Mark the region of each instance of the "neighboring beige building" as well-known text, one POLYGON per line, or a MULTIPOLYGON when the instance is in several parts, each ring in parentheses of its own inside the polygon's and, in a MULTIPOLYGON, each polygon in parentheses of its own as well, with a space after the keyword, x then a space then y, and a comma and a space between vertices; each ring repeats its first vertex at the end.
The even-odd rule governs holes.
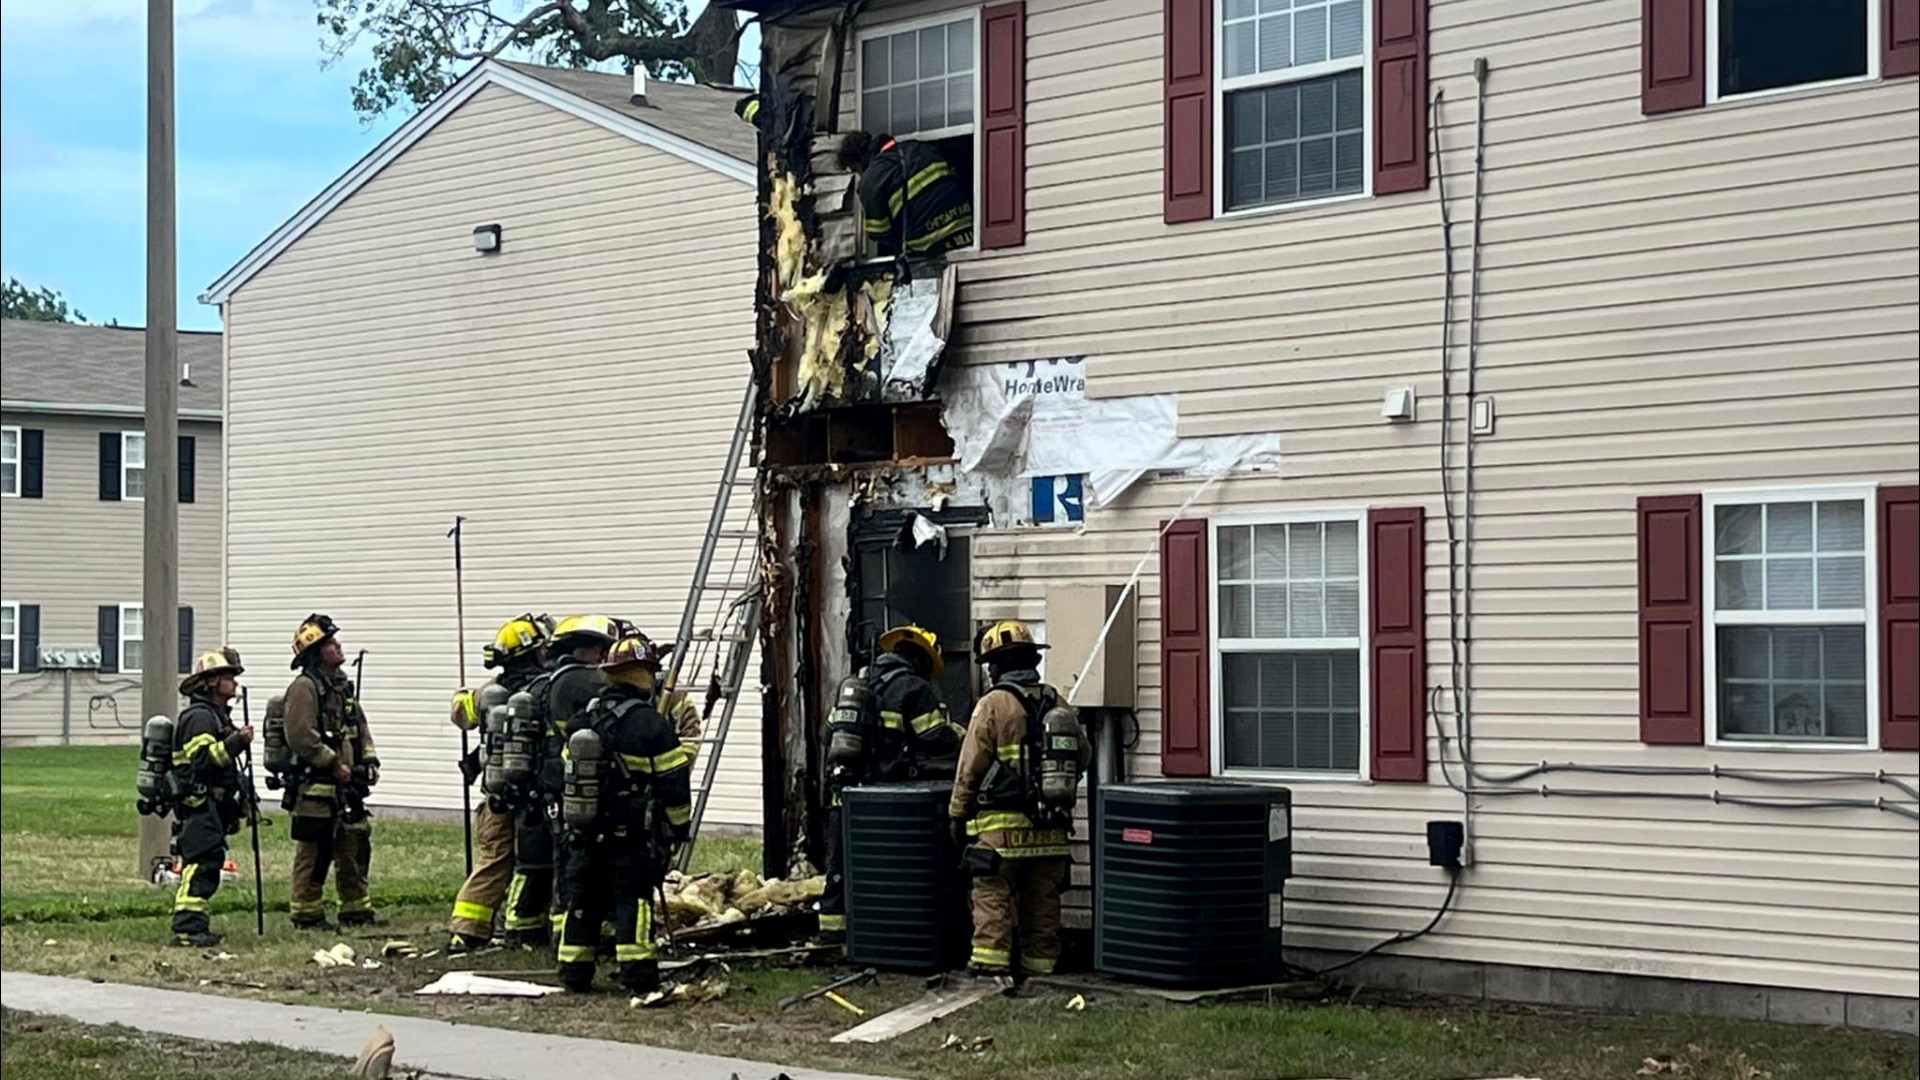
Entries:
MULTIPOLYGON (((1175 394, 1179 437, 1278 435, 1279 468, 1219 478, 1145 474, 1073 529, 1035 525, 1020 464, 972 475, 901 448, 853 480, 806 487, 794 521, 827 518, 814 565, 861 541, 844 511, 923 509, 958 523, 974 503, 965 606, 922 618, 1045 620, 1063 583, 1124 583, 1144 558, 1134 629, 1138 735, 1125 758, 1131 776, 1213 776, 1292 788, 1295 874, 1284 895, 1288 948, 1313 964, 1425 926, 1443 900, 1448 876, 1427 862, 1426 822, 1468 821, 1470 863, 1438 928, 1361 969, 1372 980, 1469 995, 1727 1012, 1915 1030, 1920 980, 1920 850, 1915 823, 1920 727, 1920 96, 1920 19, 1911 0, 1859 0, 1859 24, 1763 26, 1787 9, 1721 9, 1720 0, 1332 0, 1278 12, 1247 0, 876 1, 839 29, 845 68, 786 62, 822 40, 841 5, 742 0, 765 18, 763 70, 795 71, 790 92, 815 98, 840 85, 839 127, 939 140, 976 184, 977 250, 962 253, 944 400, 992 364, 1011 382, 1083 356, 1088 408, 1175 394), (1476 63, 1485 60, 1484 172, 1476 185, 1476 63), (1808 33, 1830 41, 1803 56, 1779 53, 1808 33), (1469 412, 1487 421, 1467 454, 1469 412)), ((807 270, 848 250, 859 216, 818 154, 776 164, 819 192, 807 270)), ((815 725, 845 661, 816 672, 781 670, 783 724, 815 725)), ((1066 682, 1085 658, 1054 651, 1048 672, 1066 682)))
MULTIPOLYGON (((291 633, 310 611, 332 615, 350 657, 365 649, 363 697, 384 766, 377 801, 394 807, 459 808, 458 732, 446 722, 448 695, 458 686, 452 525, 463 516, 467 680, 484 681, 480 650, 503 620, 521 612, 598 612, 635 619, 653 638, 672 641, 747 381, 754 283, 753 132, 731 110, 738 95, 698 86, 654 83, 639 102, 629 77, 485 62, 415 116, 214 284, 203 300, 220 305, 231 355, 226 636, 249 656, 257 696, 284 686, 291 633), (477 251, 476 231, 497 226, 497 251, 477 251)), ((758 703, 750 688, 740 708, 707 820, 724 824, 758 823, 758 703)))
POLYGON ((189 668, 194 647, 215 641, 220 621, 220 511, 222 486, 221 339, 218 333, 181 333, 178 348, 182 369, 179 423, 179 656, 154 665, 143 656, 142 561, 144 468, 144 336, 141 329, 7 320, 0 331, 0 743, 61 745, 138 739, 142 672, 158 672, 171 683, 189 668))

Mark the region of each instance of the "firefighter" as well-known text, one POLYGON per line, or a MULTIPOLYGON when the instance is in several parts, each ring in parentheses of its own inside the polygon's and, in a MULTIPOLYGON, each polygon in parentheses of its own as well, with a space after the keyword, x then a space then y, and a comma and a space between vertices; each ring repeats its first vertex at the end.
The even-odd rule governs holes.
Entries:
POLYGON ((1024 622, 1009 620, 988 626, 976 643, 976 652, 987 667, 992 687, 977 703, 963 741, 949 812, 954 841, 966 849, 968 866, 974 870, 972 901, 974 932, 970 968, 981 975, 1016 976, 1051 973, 1059 956, 1060 893, 1070 871, 1069 835, 1078 780, 1090 762, 1091 750, 1076 716, 1037 672, 1042 648, 1024 622), (1016 914, 1019 928, 1020 972, 1011 968, 1016 914))
MULTIPOLYGON (((460 954, 486 945, 492 938, 495 913, 508 893, 515 866, 515 820, 511 808, 484 797, 475 811, 473 832, 479 851, 474 867, 455 898, 450 925, 449 954, 460 954)), ((500 627, 492 643, 483 650, 485 667, 499 670, 489 684, 509 694, 526 690, 545 669, 547 645, 554 625, 547 616, 528 613, 509 620, 500 627)), ((484 727, 481 689, 463 688, 453 696, 452 722, 464 730, 481 732, 480 743, 462 763, 463 779, 470 786, 483 775, 493 737, 484 727)))
POLYGON ((661 665, 658 653, 642 636, 631 636, 616 642, 601 667, 607 681, 597 700, 569 724, 562 820, 567 832, 563 891, 567 902, 557 950, 560 976, 567 990, 584 993, 592 986, 602 923, 613 918, 620 985, 640 995, 658 989, 659 975, 653 940, 651 896, 664 879, 670 848, 687 840, 691 816, 689 762, 672 725, 654 706, 661 665))
POLYGON ((232 721, 231 702, 238 692, 236 679, 244 670, 237 650, 223 648, 197 656, 190 675, 179 684, 180 693, 189 700, 175 728, 172 753, 174 790, 180 794, 174 805, 173 842, 181 861, 181 874, 174 901, 171 930, 173 945, 209 948, 220 943, 221 935, 210 930, 208 903, 219 887, 227 853, 226 837, 237 832, 248 815, 258 811, 250 802, 236 759, 250 746, 255 732, 251 726, 236 728, 232 721))
POLYGON ((861 784, 902 782, 925 776, 952 775, 964 730, 952 722, 931 680, 940 679, 945 667, 936 635, 909 623, 889 629, 876 641, 877 657, 856 679, 865 685, 865 705, 856 713, 844 696, 827 725, 830 796, 826 833, 826 883, 819 905, 819 929, 828 937, 845 933, 845 898, 843 816, 844 789, 861 784), (862 726, 857 756, 847 750, 844 729, 851 722, 862 726), (841 732, 841 749, 835 750, 835 731, 841 732))
POLYGON ((290 831, 295 844, 289 918, 296 929, 332 929, 325 915, 323 889, 330 866, 334 872, 340 926, 368 926, 379 921, 368 900, 368 873, 371 851, 371 821, 364 800, 379 778, 379 761, 354 684, 343 671, 344 652, 336 637, 338 627, 327 615, 315 613, 304 619, 294 635, 292 669, 298 673, 284 694, 286 741, 297 762, 290 798, 292 813, 290 831))
POLYGON ((603 615, 574 615, 560 620, 554 628, 547 649, 548 667, 527 689, 541 733, 534 763, 533 791, 515 805, 515 870, 508 890, 505 924, 507 942, 524 947, 545 947, 559 923, 565 903, 556 886, 557 869, 564 864, 555 820, 549 809, 559 806, 563 766, 562 754, 568 723, 583 713, 605 683, 598 666, 618 636, 618 621, 603 615))
POLYGON ((835 155, 839 167, 858 176, 858 191, 864 217, 864 233, 879 255, 923 259, 973 245, 973 212, 970 191, 936 147, 923 141, 895 139, 888 135, 854 131, 842 138, 835 155))
MULTIPOLYGON (((691 768, 697 759, 703 723, 702 708, 695 703, 687 690, 666 686, 659 709, 673 725, 691 768)), ((672 650, 660 648, 642 633, 629 624, 623 636, 636 637, 655 653, 664 667, 672 654, 672 650)), ((718 691, 710 690, 710 695, 718 691)))

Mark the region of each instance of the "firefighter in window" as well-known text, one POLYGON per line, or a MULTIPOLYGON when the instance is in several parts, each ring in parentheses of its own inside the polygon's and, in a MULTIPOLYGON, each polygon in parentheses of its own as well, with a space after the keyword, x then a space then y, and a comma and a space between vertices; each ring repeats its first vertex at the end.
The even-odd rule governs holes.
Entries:
POLYGON ((842 683, 838 702, 826 725, 830 798, 826 834, 826 883, 819 906, 819 927, 823 935, 834 939, 846 930, 843 834, 843 793, 846 788, 867 783, 888 783, 952 775, 964 730, 952 722, 933 682, 943 674, 944 665, 937 637, 925 628, 909 624, 888 629, 876 642, 877 655, 869 667, 842 683))
POLYGON ((970 190, 939 150, 930 143, 855 130, 844 137, 837 148, 836 161, 840 168, 857 176, 864 233, 878 254, 917 260, 928 259, 973 245, 973 210, 970 190))

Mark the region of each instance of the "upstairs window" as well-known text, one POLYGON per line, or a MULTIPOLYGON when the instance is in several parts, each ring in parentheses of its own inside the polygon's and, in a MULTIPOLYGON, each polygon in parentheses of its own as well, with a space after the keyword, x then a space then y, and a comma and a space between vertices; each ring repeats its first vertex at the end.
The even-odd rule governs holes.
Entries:
POLYGON ((0 496, 19 496, 21 489, 21 429, 14 426, 0 427, 0 496))
POLYGON ((1230 211, 1364 193, 1367 175, 1367 7, 1372 0, 1219 0, 1223 147, 1226 159, 1223 182, 1224 206, 1230 211))
POLYGON ((1709 55, 1714 68, 1709 84, 1718 99, 1875 76, 1880 0, 1708 0, 1709 55))
POLYGON ((121 436, 122 444, 121 467, 121 497, 126 500, 139 500, 145 497, 145 462, 146 438, 143 432, 123 432, 121 436))
POLYGON ((857 127, 870 133, 926 142, 937 148, 965 189, 972 191, 977 233, 981 198, 976 179, 980 63, 976 15, 969 13, 965 17, 883 27, 860 35, 857 52, 859 94, 857 127))

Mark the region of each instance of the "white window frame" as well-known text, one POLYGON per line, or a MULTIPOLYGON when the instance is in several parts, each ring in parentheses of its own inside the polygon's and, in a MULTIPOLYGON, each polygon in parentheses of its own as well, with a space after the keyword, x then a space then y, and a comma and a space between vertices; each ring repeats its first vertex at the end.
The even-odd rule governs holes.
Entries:
POLYGON ((120 434, 121 442, 120 479, 120 493, 122 501, 144 501, 148 475, 146 436, 144 431, 121 431, 120 434), (141 495, 129 495, 128 475, 132 468, 129 464, 129 446, 132 439, 139 439, 142 446, 142 463, 139 467, 143 480, 143 491, 141 495))
MULTIPOLYGON (((968 135, 972 146, 971 193, 974 221, 972 245, 955 251, 980 251, 983 180, 982 175, 983 147, 982 132, 985 84, 983 26, 981 8, 947 11, 943 14, 883 24, 857 30, 850 48, 852 53, 854 129, 880 133, 867 127, 864 112, 863 72, 861 66, 865 43, 869 40, 965 21, 972 22, 973 62, 973 122, 966 125, 952 125, 927 132, 917 132, 903 137, 918 141, 928 142, 968 135)), ((862 231, 862 244, 867 242, 862 231)))
POLYGON ((1881 0, 1858 0, 1867 6, 1866 40, 1867 64, 1865 73, 1861 75, 1727 95, 1720 94, 1720 17, 1722 0, 1706 0, 1706 26, 1705 49, 1706 53, 1707 103, 1748 101, 1880 80, 1881 52, 1881 0))
POLYGON ((131 675, 143 674, 145 655, 145 621, 143 607, 138 603, 121 603, 119 607, 118 629, 116 641, 118 674, 131 675), (142 633, 136 640, 141 641, 143 658, 142 667, 128 667, 126 647, 130 638, 127 632, 127 614, 129 610, 142 613, 142 633))
POLYGON ((1362 1, 1362 50, 1356 57, 1270 72, 1227 78, 1224 73, 1224 29, 1226 0, 1213 0, 1212 13, 1212 80, 1213 204, 1215 218, 1230 219, 1301 210, 1369 199, 1373 196, 1375 116, 1373 2, 1362 1), (1227 200, 1232 148, 1227 144, 1227 98, 1231 92, 1300 82, 1348 71, 1357 66, 1361 69, 1363 92, 1362 185, 1359 191, 1229 210, 1227 200))
POLYGON ((19 497, 24 486, 23 462, 24 458, 24 434, 21 427, 14 425, 2 425, 0 429, 0 433, 11 435, 14 440, 14 453, 12 459, 5 458, 3 451, 0 451, 0 462, 14 465, 14 480, 11 490, 0 486, 0 497, 19 497))
POLYGON ((1212 776, 1254 780, 1335 783, 1370 783, 1371 754, 1370 675, 1370 570, 1367 527, 1368 507, 1345 505, 1321 506, 1304 505, 1272 510, 1223 515, 1212 518, 1207 529, 1208 549, 1210 705, 1209 727, 1212 776), (1327 523, 1350 520, 1356 524, 1359 620, 1357 641, 1359 689, 1359 748, 1356 772, 1281 770, 1227 766, 1225 750, 1224 655, 1228 652, 1307 651, 1345 649, 1349 638, 1225 639, 1220 635, 1220 583, 1219 532, 1222 528, 1299 523, 1327 523))
POLYGON ((0 611, 11 616, 13 629, 11 633, 0 632, 0 641, 6 641, 12 644, 13 658, 11 662, 0 662, 0 673, 14 674, 20 671, 20 604, 13 601, 0 601, 0 611))
POLYGON ((1707 745, 1720 748, 1817 753, 1858 753, 1880 749, 1877 487, 1871 483, 1770 488, 1724 489, 1703 492, 1701 534, 1703 704, 1707 745), (1774 626, 1851 624, 1857 618, 1865 626, 1866 740, 1861 743, 1770 741, 1721 738, 1718 714, 1717 629, 1722 625, 1774 626), (1718 611, 1715 542, 1717 508, 1722 506, 1774 503, 1858 500, 1863 505, 1864 608, 1797 611, 1765 610, 1718 611))

